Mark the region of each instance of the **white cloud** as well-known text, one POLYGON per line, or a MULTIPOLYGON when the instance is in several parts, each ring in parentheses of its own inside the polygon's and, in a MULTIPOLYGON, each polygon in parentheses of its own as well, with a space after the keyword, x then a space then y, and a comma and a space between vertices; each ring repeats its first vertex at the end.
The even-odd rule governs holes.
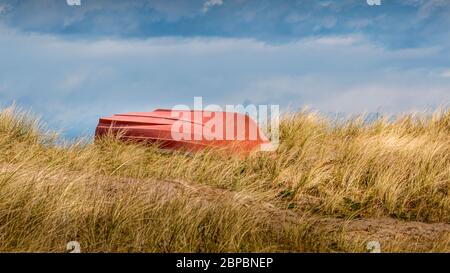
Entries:
POLYGON ((391 83, 383 84, 370 82, 365 85, 355 86, 346 90, 343 90, 337 94, 317 103, 316 107, 323 109, 356 114, 366 112, 398 113, 409 111, 427 111, 435 109, 441 106, 449 107, 450 97, 450 88, 442 86, 428 86, 424 85, 412 86, 405 86, 405 84, 399 84, 391 83))
POLYGON ((445 71, 433 66, 437 63, 450 62, 448 55, 442 53, 441 48, 424 48, 412 50, 387 50, 374 45, 361 35, 315 37, 289 43, 269 44, 251 39, 213 38, 158 38, 143 40, 110 39, 106 40, 67 40, 49 35, 27 34, 0 27, 0 59, 5 65, 0 66, 0 96, 3 103, 14 100, 22 107, 32 107, 35 112, 43 114, 45 120, 55 126, 57 118, 62 126, 94 127, 99 116, 125 111, 147 111, 157 107, 170 107, 176 104, 191 104, 194 96, 203 96, 206 104, 237 104, 249 100, 253 103, 276 103, 282 105, 282 110, 289 105, 296 108, 308 105, 326 112, 345 112, 352 113, 384 109, 394 112, 426 108, 450 101, 450 77, 435 77, 445 71), (429 69, 436 73, 428 73, 429 69))
POLYGON ((446 69, 448 70, 444 70, 441 74, 440 73, 441 77, 447 78, 450 78, 450 69, 446 69))
POLYGON ((332 76, 316 74, 314 75, 270 77, 250 83, 240 94, 241 99, 248 99, 256 104, 274 102, 284 105, 283 109, 293 110, 299 107, 307 106, 325 112, 338 112, 356 114, 372 112, 397 113, 413 110, 432 110, 442 106, 450 107, 450 87, 429 82, 421 83, 421 80, 413 80, 414 77, 420 77, 420 72, 400 74, 390 78, 385 74, 380 73, 379 77, 382 81, 368 77, 364 80, 352 82, 340 81, 332 76))
POLYGON ((1 15, 7 12, 9 8, 9 6, 4 4, 0 4, 0 15, 1 15))
POLYGON ((427 1, 421 5, 418 11, 418 19, 420 20, 425 19, 431 16, 435 10, 446 6, 448 5, 448 0, 429 0, 427 1))
POLYGON ((316 25, 314 26, 314 30, 317 31, 324 29, 329 29, 334 27, 335 25, 336 27, 337 19, 337 18, 333 16, 326 16, 317 21, 316 25))
POLYGON ((85 83, 88 78, 89 75, 87 71, 83 71, 81 72, 71 72, 66 75, 62 81, 60 85, 60 88, 65 91, 70 91, 79 88, 85 83))
POLYGON ((205 13, 209 11, 209 9, 215 6, 219 6, 223 5, 223 0, 208 0, 204 2, 203 7, 202 9, 205 13))
POLYGON ((306 42, 311 42, 309 43, 319 45, 336 46, 349 46, 357 43, 362 41, 360 36, 325 36, 323 37, 313 38, 309 39, 305 39, 306 42))
POLYGON ((296 23, 302 22, 310 18, 310 15, 308 14, 300 14, 296 12, 291 12, 293 13, 288 14, 286 18, 285 19, 286 22, 289 23, 295 24, 296 23))

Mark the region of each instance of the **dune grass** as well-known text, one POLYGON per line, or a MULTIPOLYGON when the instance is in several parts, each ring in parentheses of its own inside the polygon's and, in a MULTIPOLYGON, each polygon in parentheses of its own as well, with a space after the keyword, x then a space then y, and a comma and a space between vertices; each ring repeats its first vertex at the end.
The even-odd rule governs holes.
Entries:
POLYGON ((0 111, 0 251, 17 252, 64 252, 67 242, 75 240, 80 242, 83 251, 92 252, 317 252, 364 252, 366 242, 374 239, 382 241, 383 251, 450 251, 450 111, 438 111, 432 114, 406 114, 393 120, 383 117, 367 124, 362 117, 340 122, 334 122, 316 113, 307 111, 286 115, 281 122, 281 145, 276 153, 253 153, 247 157, 235 156, 212 150, 189 155, 178 152, 165 154, 155 145, 124 143, 112 136, 93 142, 83 140, 61 144, 55 134, 49 132, 31 115, 10 107, 0 111), (374 234, 366 230, 367 226, 380 227, 374 234))

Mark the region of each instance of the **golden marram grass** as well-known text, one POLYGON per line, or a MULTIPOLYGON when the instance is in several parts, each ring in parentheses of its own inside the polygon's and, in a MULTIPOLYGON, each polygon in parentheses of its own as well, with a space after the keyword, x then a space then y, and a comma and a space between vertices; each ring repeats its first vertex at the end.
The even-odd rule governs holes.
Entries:
POLYGON ((0 111, 0 252, 65 252, 67 241, 79 241, 83 252, 359 252, 365 252, 367 241, 380 241, 383 252, 435 251, 450 252, 450 111, 439 111, 433 114, 407 114, 393 120, 381 118, 367 124, 362 118, 339 122, 333 122, 317 113, 305 111, 284 116, 281 122, 281 145, 276 153, 254 153, 247 157, 231 156, 212 150, 189 155, 181 153, 162 153, 157 147, 122 142, 111 136, 92 143, 85 141, 61 144, 55 135, 46 131, 31 115, 10 107, 0 111))

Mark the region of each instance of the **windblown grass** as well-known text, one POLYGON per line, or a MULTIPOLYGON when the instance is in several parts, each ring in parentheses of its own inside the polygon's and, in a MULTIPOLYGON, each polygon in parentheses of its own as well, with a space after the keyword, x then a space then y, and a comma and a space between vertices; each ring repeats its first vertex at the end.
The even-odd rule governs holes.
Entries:
POLYGON ((375 239, 382 241, 383 251, 450 251, 450 111, 439 111, 433 114, 408 114, 391 121, 385 117, 367 124, 360 118, 342 122, 334 122, 316 113, 305 111, 285 116, 281 123, 281 145, 276 153, 254 153, 245 158, 211 150, 191 155, 180 153, 163 153, 158 147, 122 142, 111 136, 92 143, 82 140, 61 145, 53 134, 47 132, 30 114, 9 108, 0 111, 0 251, 64 251, 67 241, 79 240, 83 251, 97 252, 102 251, 185 252, 338 251, 365 252, 365 242, 375 239), (367 226, 379 227, 375 232, 366 231, 367 226))

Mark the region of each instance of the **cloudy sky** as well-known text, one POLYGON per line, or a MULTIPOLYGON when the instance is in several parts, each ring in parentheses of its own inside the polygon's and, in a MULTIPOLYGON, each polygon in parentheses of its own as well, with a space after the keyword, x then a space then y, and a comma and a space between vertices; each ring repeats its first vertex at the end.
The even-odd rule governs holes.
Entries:
POLYGON ((430 110, 450 104, 450 0, 381 0, 381 6, 369 6, 365 0, 125 0, 81 0, 81 6, 69 6, 66 0, 0 0, 0 105, 5 106, 13 102, 40 115, 50 127, 65 130, 67 137, 92 133, 99 116, 128 111, 148 111, 158 107, 171 107, 176 104, 193 105, 193 96, 203 96, 205 103, 223 104, 280 104, 281 109, 294 109, 308 106, 327 113, 398 112, 430 110))

